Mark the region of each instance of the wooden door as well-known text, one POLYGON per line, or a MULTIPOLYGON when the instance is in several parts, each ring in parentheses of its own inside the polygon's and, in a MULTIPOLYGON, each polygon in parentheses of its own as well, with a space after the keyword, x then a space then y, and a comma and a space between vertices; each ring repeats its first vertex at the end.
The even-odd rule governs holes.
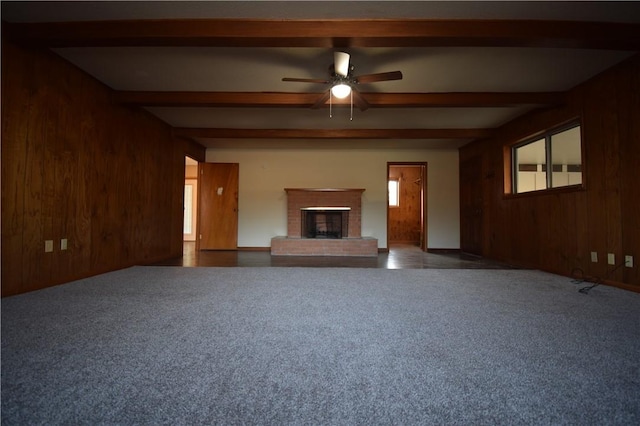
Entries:
POLYGON ((199 193, 199 227, 200 233, 199 250, 237 250, 238 218, 238 201, 239 163, 199 163, 200 178, 199 193))
POLYGON ((482 238, 483 232, 483 206, 482 165, 480 157, 474 157, 461 163, 460 178, 460 200, 461 222, 461 249, 463 252, 482 256, 483 252, 482 248, 483 244, 482 238))

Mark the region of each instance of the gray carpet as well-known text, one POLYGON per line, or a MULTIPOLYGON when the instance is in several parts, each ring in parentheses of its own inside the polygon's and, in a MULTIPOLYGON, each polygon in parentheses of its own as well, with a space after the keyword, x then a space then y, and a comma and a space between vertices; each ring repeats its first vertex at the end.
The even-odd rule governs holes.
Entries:
POLYGON ((2 425, 104 424, 179 425, 216 424, 342 424, 355 425, 388 424, 640 424, 640 295, 601 285, 584 295, 569 279, 536 271, 510 270, 402 270, 330 268, 204 268, 136 267, 57 287, 2 299, 2 425))

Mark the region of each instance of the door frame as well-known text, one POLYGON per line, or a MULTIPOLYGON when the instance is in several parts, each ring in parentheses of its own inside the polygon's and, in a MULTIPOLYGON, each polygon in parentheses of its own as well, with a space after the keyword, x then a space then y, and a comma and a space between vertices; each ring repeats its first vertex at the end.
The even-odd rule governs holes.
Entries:
POLYGON ((421 173, 420 171, 421 181, 420 191, 421 197, 420 228, 420 249, 426 252, 428 249, 427 245, 428 239, 428 235, 427 231, 428 227, 427 206, 427 191, 428 185, 427 178, 428 162, 387 162, 386 179, 386 218, 387 234, 386 238, 387 242, 387 249, 389 249, 389 199, 388 183, 390 176, 390 171, 392 166, 396 167, 409 166, 421 166, 421 173))
MULTIPOLYGON (((195 210, 195 220, 193 224, 195 236, 195 241, 196 251, 199 247, 199 210, 199 190, 200 178, 199 167, 200 161, 196 160, 196 159, 189 155, 185 155, 185 170, 184 174, 183 183, 186 185, 187 180, 195 181, 196 190, 194 199, 193 200, 193 206, 192 206, 195 210), (195 176, 187 177, 186 168, 188 165, 195 166, 195 176), (195 162, 195 164, 190 164, 188 163, 195 162)), ((184 188, 183 191, 183 196, 182 198, 183 210, 184 212, 185 205, 184 188)), ((183 216, 182 227, 182 231, 184 231, 184 218, 183 216)), ((182 240, 184 244, 184 232, 182 240)))

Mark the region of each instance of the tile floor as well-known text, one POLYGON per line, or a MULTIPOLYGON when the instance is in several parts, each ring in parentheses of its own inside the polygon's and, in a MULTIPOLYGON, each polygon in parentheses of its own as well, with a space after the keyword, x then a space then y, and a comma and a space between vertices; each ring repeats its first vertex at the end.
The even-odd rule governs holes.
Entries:
POLYGON ((236 267, 344 267, 367 268, 402 269, 421 269, 425 268, 446 269, 512 269, 512 266, 468 255, 457 253, 426 253, 421 251, 419 247, 408 245, 391 245, 388 253, 381 253, 376 257, 303 256, 273 256, 267 251, 195 251, 195 242, 185 242, 183 256, 154 264, 160 266, 174 266, 195 267, 199 266, 236 267))

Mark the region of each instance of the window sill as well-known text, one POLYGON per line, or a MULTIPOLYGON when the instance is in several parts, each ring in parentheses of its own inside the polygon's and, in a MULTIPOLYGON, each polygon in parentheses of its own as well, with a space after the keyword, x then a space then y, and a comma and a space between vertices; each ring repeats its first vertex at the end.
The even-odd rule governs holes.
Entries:
POLYGON ((548 189, 531 191, 519 193, 505 193, 503 197, 505 199, 514 199, 527 197, 540 196, 568 193, 584 191, 587 190, 583 184, 577 184, 579 185, 574 185, 548 189))

